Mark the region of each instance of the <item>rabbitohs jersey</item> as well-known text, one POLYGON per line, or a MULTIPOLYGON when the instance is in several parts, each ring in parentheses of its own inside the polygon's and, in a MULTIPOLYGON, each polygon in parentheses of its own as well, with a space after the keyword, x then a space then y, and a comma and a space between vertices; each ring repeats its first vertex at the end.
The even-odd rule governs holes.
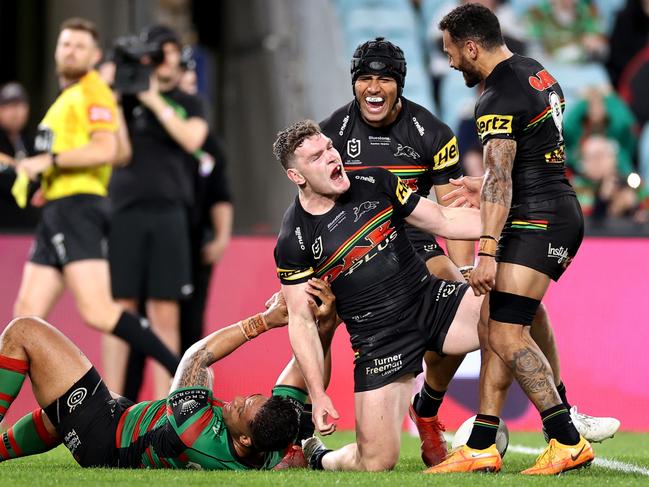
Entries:
POLYGON ((420 198, 397 177, 383 168, 370 168, 354 173, 350 187, 335 203, 332 209, 322 215, 313 215, 303 210, 298 196, 285 213, 275 252, 278 276, 282 284, 291 285, 306 282, 310 277, 328 278, 337 300, 337 309, 352 334, 384 324, 393 324, 415 303, 429 276, 425 263, 418 257, 404 232, 404 220, 415 208, 420 198))
POLYGON ((512 173, 513 190, 512 204, 547 200, 568 194, 575 194, 566 177, 565 168, 564 142, 562 133, 563 113, 565 106, 563 93, 558 83, 544 67, 533 59, 515 54, 497 65, 485 81, 485 89, 476 104, 475 116, 478 133, 483 144, 495 138, 516 140, 516 151, 512 173))
POLYGON ((372 127, 363 120, 356 100, 338 109, 327 119, 320 124, 322 132, 332 139, 333 144, 340 154, 343 163, 352 180, 357 171, 369 167, 382 167, 395 174, 416 193, 425 198, 429 195, 432 185, 443 185, 449 183, 449 178, 457 178, 462 176, 457 140, 450 128, 423 107, 402 97, 402 109, 394 122, 386 127, 372 127))
MULTIPOLYGON (((209 389, 201 387, 188 387, 176 390, 165 399, 134 404, 123 413, 119 421, 116 433, 116 445, 119 450, 119 466, 137 468, 188 468, 210 470, 230 470, 271 469, 278 464, 286 451, 267 452, 261 466, 251 466, 236 454, 232 441, 224 422, 222 409, 225 403, 213 397, 209 389)), ((293 387, 278 385, 273 388, 272 395, 288 398, 300 413, 307 396, 306 392, 293 387)))

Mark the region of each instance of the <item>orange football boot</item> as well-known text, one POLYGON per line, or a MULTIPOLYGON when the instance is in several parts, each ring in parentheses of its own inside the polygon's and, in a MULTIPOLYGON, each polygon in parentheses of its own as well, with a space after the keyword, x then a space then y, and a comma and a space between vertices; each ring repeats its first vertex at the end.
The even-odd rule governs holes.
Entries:
POLYGON ((466 445, 462 445, 452 450, 443 462, 424 471, 426 474, 449 473, 482 472, 497 472, 501 470, 502 460, 495 444, 487 448, 480 450, 471 448, 466 445))
POLYGON ((534 466, 521 472, 526 475, 548 475, 559 474, 566 471, 587 466, 591 463, 594 458, 594 452, 589 442, 580 436, 580 441, 575 445, 565 445, 559 442, 555 439, 551 439, 547 447, 537 458, 534 466))

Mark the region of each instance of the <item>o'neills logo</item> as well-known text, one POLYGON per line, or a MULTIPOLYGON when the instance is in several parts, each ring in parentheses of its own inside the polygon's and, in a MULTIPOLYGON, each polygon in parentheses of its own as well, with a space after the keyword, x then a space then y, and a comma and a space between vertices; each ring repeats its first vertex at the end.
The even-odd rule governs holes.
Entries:
POLYGON ((548 245, 548 249, 547 258, 556 258, 559 264, 565 263, 569 263, 571 259, 570 258, 568 252, 568 248, 564 248, 563 245, 557 248, 553 248, 552 246, 550 242, 548 245))
POLYGON ((402 368, 403 364, 402 357, 402 353, 387 357, 374 359, 371 366, 366 366, 366 375, 380 375, 384 376, 395 372, 402 368))

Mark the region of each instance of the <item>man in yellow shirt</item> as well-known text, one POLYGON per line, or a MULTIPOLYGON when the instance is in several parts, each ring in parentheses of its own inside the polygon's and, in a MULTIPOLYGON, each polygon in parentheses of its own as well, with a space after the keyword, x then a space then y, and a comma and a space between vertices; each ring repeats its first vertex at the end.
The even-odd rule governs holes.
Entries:
MULTIPOLYGON (((112 163, 116 161, 123 148, 117 141, 118 124, 116 102, 108 86, 92 68, 101 58, 97 31, 93 23, 85 19, 71 18, 62 24, 56 47, 55 58, 61 92, 41 122, 35 145, 40 155, 22 160, 17 167, 32 179, 41 178, 41 192, 46 202, 28 261, 25 265, 20 289, 14 308, 14 316, 32 315, 46 318, 65 286, 72 292, 82 318, 92 327, 123 339, 135 348, 157 360, 173 374, 179 358, 168 350, 151 330, 146 320, 122 309, 112 298, 107 253, 107 235, 109 228, 109 202, 106 198, 112 163)), ((109 368, 114 360, 104 356, 104 369, 109 368)))

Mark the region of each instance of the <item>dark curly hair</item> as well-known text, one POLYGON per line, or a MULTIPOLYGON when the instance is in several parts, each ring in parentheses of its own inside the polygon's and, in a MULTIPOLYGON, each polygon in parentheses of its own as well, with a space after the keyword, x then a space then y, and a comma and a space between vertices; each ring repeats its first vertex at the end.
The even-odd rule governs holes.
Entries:
POLYGON ((273 152, 276 158, 282 165, 285 169, 289 168, 293 160, 294 152, 305 139, 311 136, 321 133, 321 129, 317 123, 311 120, 302 120, 290 126, 277 134, 277 137, 273 145, 273 152))
POLYGON ((450 12, 439 22, 439 29, 448 31, 452 39, 456 42, 462 42, 468 40, 476 41, 486 49, 490 50, 504 44, 504 40, 501 31, 499 22, 495 14, 489 9, 481 4, 473 3, 469 3, 457 7, 450 12))
POLYGON ((299 415, 291 401, 283 397, 276 396, 272 396, 263 404, 253 419, 250 424, 253 445, 257 450, 266 452, 283 450, 289 446, 295 439, 298 433, 299 419, 299 415))

